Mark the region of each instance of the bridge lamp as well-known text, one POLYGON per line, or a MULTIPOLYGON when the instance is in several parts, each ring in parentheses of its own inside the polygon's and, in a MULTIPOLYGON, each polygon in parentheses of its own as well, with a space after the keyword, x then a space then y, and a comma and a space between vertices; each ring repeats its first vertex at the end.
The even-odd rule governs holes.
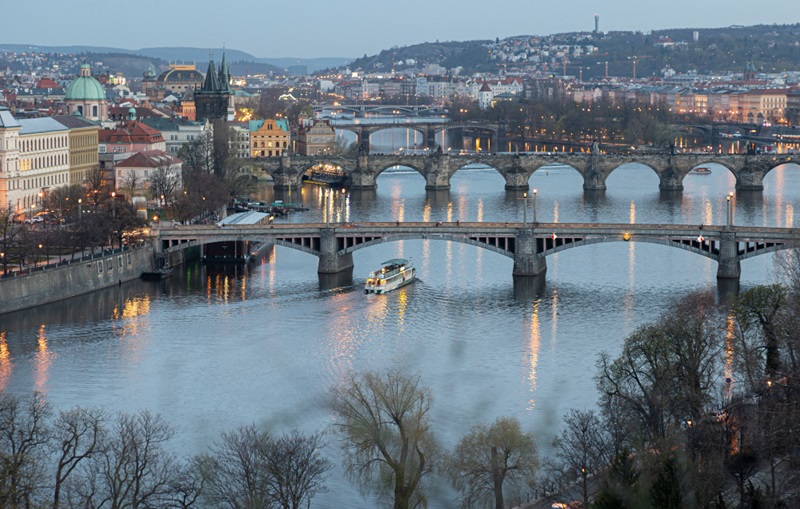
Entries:
POLYGON ((537 222, 537 217, 536 200, 538 189, 534 188, 533 191, 533 220, 534 226, 537 222))
POLYGON ((627 242, 630 240, 631 236, 630 234, 626 232, 622 236, 623 240, 627 242))

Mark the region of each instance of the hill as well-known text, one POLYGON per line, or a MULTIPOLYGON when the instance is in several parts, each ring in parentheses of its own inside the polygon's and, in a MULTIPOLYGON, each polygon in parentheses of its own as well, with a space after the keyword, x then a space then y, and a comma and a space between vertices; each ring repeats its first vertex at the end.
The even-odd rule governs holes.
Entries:
POLYGON ((461 66, 467 73, 492 71, 517 67, 535 69, 554 74, 562 74, 565 59, 568 74, 577 75, 579 68, 584 78, 603 77, 607 61, 609 76, 632 76, 634 56, 636 57, 637 77, 659 75, 663 69, 670 68, 679 73, 695 72, 702 74, 741 72, 749 60, 762 72, 800 71, 800 24, 780 25, 735 26, 723 28, 679 28, 648 32, 568 33, 543 36, 525 35, 492 41, 436 42, 389 49, 372 56, 365 55, 350 64, 351 68, 369 71, 390 70, 393 54, 396 68, 402 68, 411 60, 417 68, 429 64, 438 64, 448 68, 461 66), (581 47, 583 52, 564 51, 564 46, 581 47))

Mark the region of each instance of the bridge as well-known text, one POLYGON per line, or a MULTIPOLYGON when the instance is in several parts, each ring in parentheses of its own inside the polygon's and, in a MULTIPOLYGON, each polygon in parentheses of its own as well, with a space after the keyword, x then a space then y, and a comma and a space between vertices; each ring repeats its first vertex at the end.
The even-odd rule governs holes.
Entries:
POLYGON ((356 143, 362 153, 368 153, 370 149, 370 136, 374 133, 390 129, 410 129, 422 134, 423 148, 435 150, 437 146, 435 136, 443 131, 460 129, 483 133, 490 141, 490 147, 498 147, 503 131, 499 124, 480 122, 453 122, 448 120, 441 122, 415 122, 411 120, 405 120, 396 122, 364 123, 357 121, 352 123, 332 122, 331 126, 338 130, 346 130, 355 133, 357 139, 356 143))
POLYGON ((348 111, 356 113, 373 113, 396 114, 411 114, 415 115, 424 114, 443 114, 448 113, 446 109, 440 106, 434 105, 394 105, 366 103, 360 104, 338 104, 334 105, 328 104, 316 104, 312 105, 313 112, 330 111, 348 111))
POLYGON ((683 180, 693 168, 715 163, 727 168, 735 177, 737 190, 763 190, 763 178, 775 167, 785 164, 800 164, 800 157, 788 155, 758 154, 747 155, 731 154, 675 154, 667 153, 627 154, 605 154, 597 152, 563 153, 479 154, 455 155, 436 151, 429 155, 375 155, 363 151, 355 156, 303 156, 288 154, 278 157, 252 159, 253 163, 273 177, 275 190, 296 189, 302 185, 304 175, 315 166, 327 164, 341 168, 346 178, 345 185, 353 189, 375 189, 378 176, 389 167, 402 166, 415 170, 425 178, 426 190, 445 190, 450 188, 450 180, 456 171, 468 165, 484 165, 495 169, 505 180, 505 190, 524 191, 529 189, 529 180, 535 172, 548 165, 566 165, 576 170, 583 177, 583 190, 606 190, 606 180, 615 169, 630 163, 639 163, 652 169, 659 178, 659 189, 666 191, 683 191, 683 180))
POLYGON ((352 253, 360 249, 387 242, 416 239, 458 242, 479 247, 514 259, 513 276, 518 277, 540 276, 546 271, 546 256, 572 248, 607 242, 648 242, 685 250, 718 261, 717 277, 721 280, 738 280, 741 274, 740 261, 750 257, 797 247, 800 240, 800 229, 727 226, 709 226, 661 224, 524 223, 473 222, 375 222, 352 224, 330 224, 326 223, 216 226, 181 226, 156 229, 152 231, 157 251, 165 253, 221 242, 240 243, 246 241, 275 244, 315 255, 319 258, 318 274, 336 274, 353 269, 352 253))

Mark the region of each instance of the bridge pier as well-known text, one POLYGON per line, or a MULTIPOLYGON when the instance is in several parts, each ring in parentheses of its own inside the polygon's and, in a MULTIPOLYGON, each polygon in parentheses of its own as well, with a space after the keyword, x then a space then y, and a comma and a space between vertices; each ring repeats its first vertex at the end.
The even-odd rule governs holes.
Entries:
POLYGON ((721 233, 719 253, 717 278, 725 280, 739 280, 741 272, 740 263, 738 255, 738 248, 735 231, 730 227, 726 227, 721 233))
POLYGON ((584 174, 584 182, 583 187, 584 191, 605 191, 607 188, 604 176, 594 171, 590 171, 584 174))
POLYGON ((520 277, 526 277, 543 275, 546 270, 546 263, 545 256, 539 253, 537 240, 534 235, 534 230, 526 228, 516 229, 516 238, 515 245, 513 275, 515 278, 520 277))
POLYGON ((350 177, 350 189, 367 190, 373 190, 377 188, 375 174, 369 171, 369 157, 367 153, 359 153, 356 160, 356 168, 350 177))
POLYGON ((682 178, 679 177, 674 171, 670 170, 662 173, 658 176, 660 177, 659 188, 660 191, 683 191, 684 187, 682 183, 682 178))
POLYGON ((529 181, 530 175, 526 173, 513 171, 515 172, 506 172, 504 175, 506 181, 505 186, 506 191, 529 191, 529 181))
POLYGON ((318 270, 318 274, 336 274, 353 269, 353 265, 352 253, 342 254, 337 253, 339 250, 334 228, 322 228, 320 231, 320 248, 318 270))

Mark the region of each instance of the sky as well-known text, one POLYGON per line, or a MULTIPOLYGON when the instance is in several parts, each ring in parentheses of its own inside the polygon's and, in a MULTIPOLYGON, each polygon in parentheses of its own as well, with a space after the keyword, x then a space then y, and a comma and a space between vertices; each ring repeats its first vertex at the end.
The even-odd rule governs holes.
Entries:
POLYGON ((649 30, 671 28, 712 28, 732 25, 791 24, 800 22, 800 11, 795 0, 765 0, 757 5, 745 0, 672 0, 668 2, 621 0, 437 0, 406 0, 402 2, 379 0, 196 0, 179 2, 142 0, 132 3, 119 3, 95 0, 37 0, 35 11, 26 0, 4 0, 0 25, 0 43, 109 46, 130 49, 159 46, 210 47, 226 46, 266 58, 358 57, 394 47, 425 42, 501 38, 517 35, 547 34, 593 30, 595 13, 600 15, 600 30, 649 30))

